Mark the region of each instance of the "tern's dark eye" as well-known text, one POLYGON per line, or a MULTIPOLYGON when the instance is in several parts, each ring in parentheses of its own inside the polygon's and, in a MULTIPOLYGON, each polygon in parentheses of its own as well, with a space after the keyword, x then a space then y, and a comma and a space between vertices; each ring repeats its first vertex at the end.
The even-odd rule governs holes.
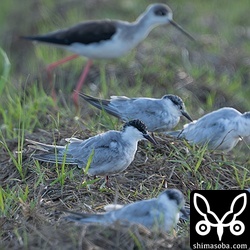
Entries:
POLYGON ((166 16, 167 15, 167 11, 165 10, 159 10, 154 13, 158 16, 166 16))
POLYGON ((172 101, 174 104, 175 105, 179 107, 180 109, 181 107, 180 101, 179 103, 177 100, 176 100, 172 99, 172 101))
POLYGON ((167 11, 166 9, 159 9, 155 11, 155 14, 158 16, 166 16, 168 12, 167 11))

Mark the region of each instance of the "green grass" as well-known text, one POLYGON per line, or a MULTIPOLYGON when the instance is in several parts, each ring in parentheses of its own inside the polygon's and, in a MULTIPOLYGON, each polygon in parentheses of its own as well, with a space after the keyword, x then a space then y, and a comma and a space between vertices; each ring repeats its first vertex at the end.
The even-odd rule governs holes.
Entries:
MULTIPOLYGON (((98 246, 98 240, 110 246, 109 237, 113 238, 117 248, 122 245, 122 235, 127 243, 141 250, 146 244, 149 248, 160 246, 161 242, 175 244, 183 239, 154 234, 138 229, 132 228, 127 231, 111 227, 107 231, 99 228, 88 228, 86 233, 81 229, 69 226, 61 226, 62 222, 57 220, 55 210, 62 208, 90 212, 102 212, 104 205, 115 202, 125 204, 138 200, 156 197, 165 188, 178 188, 185 194, 188 203, 191 190, 199 189, 243 189, 250 186, 250 173, 249 146, 244 143, 239 144, 228 154, 209 152, 206 147, 189 146, 185 141, 175 141, 164 136, 158 135, 159 146, 140 144, 135 160, 125 172, 118 176, 109 178, 113 185, 111 189, 100 187, 104 179, 87 177, 88 168, 82 170, 63 164, 46 164, 35 161, 30 157, 33 151, 27 147, 26 138, 48 143, 65 144, 63 139, 73 136, 84 139, 104 131, 122 128, 122 122, 88 105, 84 100, 80 100, 80 110, 77 114, 72 102, 71 94, 87 59, 79 58, 60 67, 54 71, 54 83, 59 97, 56 106, 50 96, 50 87, 44 70, 46 65, 70 54, 60 49, 19 40, 17 36, 45 33, 86 19, 119 18, 133 21, 151 1, 142 0, 135 2, 131 0, 115 2, 111 0, 96 3, 73 1, 69 5, 67 1, 54 2, 50 0, 35 4, 29 0, 25 0, 20 4, 14 4, 6 0, 1 6, 0 19, 4 25, 0 33, 0 179, 0 216, 5 226, 0 232, 0 248, 30 248, 34 246, 42 248, 68 248, 85 246, 86 239, 98 246)), ((250 94, 250 69, 249 65, 250 51, 247 29, 250 24, 248 16, 248 1, 243 0, 240 5, 237 1, 220 0, 202 1, 172 1, 167 1, 174 12, 174 19, 198 39, 200 47, 190 41, 172 27, 160 27, 152 31, 148 38, 129 54, 116 60, 96 60, 87 81, 82 90, 87 94, 106 99, 113 95, 160 97, 169 92, 181 96, 194 120, 211 111, 224 106, 234 107, 243 112, 250 110, 249 98, 250 94)), ((177 232, 177 236, 184 235, 188 242, 189 228, 186 224, 181 226, 181 230, 177 232)), ((181 128, 186 122, 183 118, 177 128, 181 128)))
POLYGON ((0 54, 2 58, 1 63, 2 61, 1 65, 0 69, 1 69, 0 88, 0 94, 1 96, 3 92, 5 87, 8 82, 8 80, 10 72, 11 65, 8 57, 4 50, 1 47, 0 49, 0 54))

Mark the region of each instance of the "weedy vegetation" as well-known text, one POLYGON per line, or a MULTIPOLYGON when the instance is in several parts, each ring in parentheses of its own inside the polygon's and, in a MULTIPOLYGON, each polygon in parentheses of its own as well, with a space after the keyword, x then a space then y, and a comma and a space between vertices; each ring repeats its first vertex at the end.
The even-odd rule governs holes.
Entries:
MULTIPOLYGON (((190 192, 197 189, 243 189, 250 186, 250 174, 249 141, 242 141, 229 153, 211 152, 205 147, 190 146, 184 141, 172 139, 160 134, 155 135, 159 145, 154 146, 141 141, 134 161, 125 172, 110 178, 112 188, 100 187, 105 178, 100 177, 94 178, 84 175, 84 171, 72 166, 37 162, 30 157, 34 151, 24 139, 29 139, 47 143, 65 144, 64 138, 75 137, 83 139, 104 131, 121 128, 122 123, 109 115, 92 107, 82 100, 79 113, 74 108, 71 95, 86 60, 83 56, 54 70, 54 82, 58 95, 58 100, 55 104, 50 96, 50 88, 45 71, 45 65, 70 54, 62 50, 41 44, 35 44, 19 39, 20 35, 40 34, 68 26, 86 19, 121 19, 133 21, 151 1, 142 0, 134 1, 95 0, 79 1, 36 1, 24 0, 20 2, 5 1, 1 3, 0 18, 2 25, 0 32, 0 235, 0 249, 175 249, 186 249, 189 245, 189 222, 179 224, 177 229, 170 234, 152 232, 140 226, 133 226, 126 228, 118 224, 107 227, 91 225, 79 227, 62 220, 60 209, 67 209, 92 213, 102 212, 105 205, 112 203, 125 204, 135 201, 154 197, 166 188, 178 188, 184 193, 188 205, 190 192)), ((198 39, 198 44, 191 42, 182 34, 171 27, 160 27, 155 29, 144 42, 129 54, 116 60, 96 60, 82 91, 88 94, 102 98, 108 98, 112 95, 159 97, 168 93, 178 94, 184 100, 188 111, 194 120, 215 109, 226 106, 234 107, 243 112, 250 110, 250 89, 249 2, 243 0, 240 4, 236 1, 221 0, 199 1, 170 1, 166 3, 172 8, 175 20, 198 39)), ((181 128, 187 121, 182 119, 177 128, 181 128)))

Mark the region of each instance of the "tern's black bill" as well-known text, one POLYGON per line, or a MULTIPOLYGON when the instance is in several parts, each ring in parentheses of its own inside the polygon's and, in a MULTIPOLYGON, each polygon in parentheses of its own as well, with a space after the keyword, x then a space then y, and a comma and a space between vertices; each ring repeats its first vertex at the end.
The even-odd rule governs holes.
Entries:
POLYGON ((171 24, 183 33, 192 40, 195 41, 196 41, 196 39, 186 31, 179 25, 174 21, 172 20, 169 21, 170 23, 171 24))
POLYGON ((189 121, 193 122, 192 118, 190 116, 187 112, 183 111, 182 114, 182 115, 188 119, 189 121))
POLYGON ((151 142, 152 144, 156 145, 157 143, 155 139, 148 134, 143 134, 144 138, 151 142))

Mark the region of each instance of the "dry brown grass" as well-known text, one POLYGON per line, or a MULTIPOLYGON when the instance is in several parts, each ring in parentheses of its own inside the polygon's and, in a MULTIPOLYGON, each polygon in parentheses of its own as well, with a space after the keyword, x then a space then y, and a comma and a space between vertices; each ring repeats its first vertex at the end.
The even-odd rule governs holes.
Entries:
MULTIPOLYGON (((110 178, 112 188, 99 189, 104 180, 103 177, 94 184, 87 186, 81 185, 85 178, 82 171, 71 166, 67 166, 65 171, 72 174, 67 176, 63 186, 59 182, 52 184, 57 177, 55 164, 42 163, 39 171, 31 157, 32 151, 25 144, 23 155, 23 170, 25 174, 25 180, 21 179, 19 173, 6 152, 1 151, 1 184, 2 188, 8 187, 12 190, 24 190, 27 186, 30 191, 26 201, 19 200, 13 208, 13 213, 6 217, 1 217, 1 240, 2 248, 22 249, 26 247, 30 249, 51 249, 55 247, 59 249, 70 249, 74 248, 85 249, 151 249, 165 249, 169 248, 186 249, 189 241, 188 225, 180 224, 178 234, 153 233, 139 226, 126 227, 114 225, 110 226, 77 226, 71 223, 67 223, 61 218, 63 214, 60 210, 65 209, 76 211, 82 211, 91 213, 102 212, 105 205, 112 203, 125 204, 135 201, 157 196, 158 193, 166 188, 176 188, 181 190, 188 199, 190 191, 198 189, 239 189, 239 184, 235 179, 235 170, 241 180, 244 174, 243 169, 234 169, 230 163, 230 156, 225 156, 226 160, 222 160, 222 154, 213 154, 206 151, 202 157, 201 164, 197 171, 193 170, 198 161, 197 148, 188 147, 184 141, 176 141, 165 136, 157 137, 158 145, 148 147, 147 143, 141 142, 134 161, 125 172, 110 178), (39 178, 43 179, 39 183, 39 178)), ((56 143, 63 144, 62 138, 70 136, 74 131, 61 129, 60 133, 39 131, 32 134, 27 134, 26 138, 52 143, 52 138, 56 138, 56 143)), ((17 151, 17 142, 9 141, 8 145, 12 152, 17 151)), ((85 138, 94 134, 86 130, 78 134, 85 138)), ((87 180, 93 179, 88 176, 87 180)))

